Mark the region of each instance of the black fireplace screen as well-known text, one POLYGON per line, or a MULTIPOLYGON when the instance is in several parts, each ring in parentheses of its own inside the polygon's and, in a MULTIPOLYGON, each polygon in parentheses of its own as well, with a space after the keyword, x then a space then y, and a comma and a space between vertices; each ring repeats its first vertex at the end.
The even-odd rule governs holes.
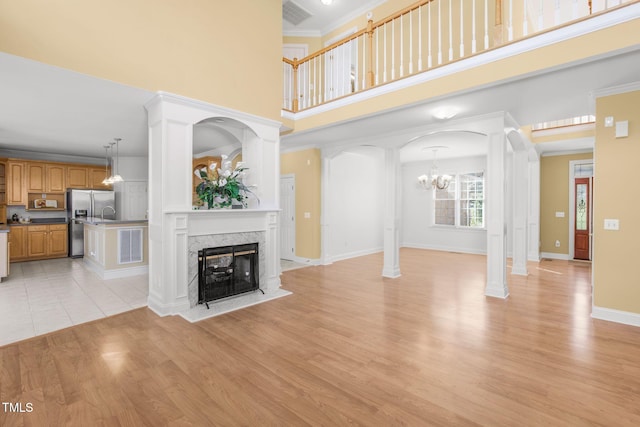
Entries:
POLYGON ((206 304, 208 309, 208 302, 219 299, 259 289, 258 243, 246 244, 202 249, 198 251, 198 278, 199 288, 198 304, 206 304))

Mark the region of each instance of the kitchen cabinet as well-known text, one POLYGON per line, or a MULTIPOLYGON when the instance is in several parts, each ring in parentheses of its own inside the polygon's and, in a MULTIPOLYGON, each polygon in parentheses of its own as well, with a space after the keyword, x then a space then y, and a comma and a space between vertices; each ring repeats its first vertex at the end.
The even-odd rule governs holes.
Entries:
POLYGON ((8 238, 9 242, 9 257, 11 262, 23 260, 27 258, 27 226, 11 226, 8 238))
POLYGON ((64 164, 52 164, 37 162, 26 162, 26 187, 28 193, 39 193, 62 192, 66 190, 66 172, 64 164))
POLYGON ((66 192, 66 166, 59 164, 45 164, 46 172, 45 186, 46 192, 50 193, 57 192, 66 192))
POLYGON ((27 257, 29 260, 36 259, 43 259, 63 257, 67 256, 67 224, 53 224, 51 225, 34 225, 24 226, 27 230, 27 257))
POLYGON ((26 162, 26 186, 27 192, 42 193, 46 192, 46 187, 45 183, 46 177, 45 163, 26 162))
POLYGON ((86 166, 67 165, 67 187, 70 188, 85 189, 89 188, 88 182, 88 171, 86 166))
MULTIPOLYGON (((6 195, 7 187, 7 172, 6 159, 2 159, 0 162, 0 206, 6 205, 7 199, 6 195)), ((3 215, 0 219, 6 218, 3 215)), ((1 223, 5 221, 0 221, 1 223)))
POLYGON ((110 174, 109 168, 105 173, 105 168, 95 167, 88 168, 88 173, 90 188, 95 189, 101 189, 112 190, 112 185, 105 185, 101 183, 105 178, 105 174, 110 174))
POLYGON ((7 205, 26 205, 26 195, 24 177, 25 163, 22 161, 18 161, 8 160, 6 169, 7 173, 7 205))

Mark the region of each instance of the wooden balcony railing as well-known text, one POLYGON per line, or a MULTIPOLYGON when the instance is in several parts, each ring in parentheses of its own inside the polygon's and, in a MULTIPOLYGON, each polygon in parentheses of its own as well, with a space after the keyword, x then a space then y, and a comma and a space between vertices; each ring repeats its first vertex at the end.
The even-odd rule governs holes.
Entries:
POLYGON ((298 112, 384 84, 433 69, 507 43, 526 38, 555 27, 567 25, 613 8, 621 7, 625 3, 636 3, 640 0, 422 0, 377 22, 369 21, 365 28, 304 58, 283 59, 284 92, 282 109, 287 111, 298 112))

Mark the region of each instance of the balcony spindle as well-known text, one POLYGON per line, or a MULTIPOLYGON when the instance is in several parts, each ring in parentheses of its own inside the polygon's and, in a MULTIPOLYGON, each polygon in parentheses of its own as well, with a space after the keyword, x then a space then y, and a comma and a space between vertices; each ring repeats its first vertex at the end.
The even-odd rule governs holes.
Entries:
POLYGON ((374 33, 376 34, 375 39, 376 39, 375 48, 376 55, 375 56, 375 85, 379 85, 379 77, 380 73, 379 64, 380 53, 379 46, 379 35, 380 31, 379 30, 374 33))
POLYGON ((387 25, 386 23, 383 25, 384 33, 383 47, 384 53, 384 61, 383 82, 387 83, 387 25))
POLYGON ((391 54, 391 80, 395 80, 395 18, 392 22, 392 27, 391 54))
POLYGON ((464 9, 463 0, 460 0, 460 58, 462 58, 465 56, 464 47, 464 9))
POLYGON ((528 0, 524 0, 524 4, 523 21, 523 36, 527 36, 528 34, 528 0))
POLYGON ((427 6, 428 8, 428 29, 427 27, 428 35, 428 47, 427 68, 431 68, 433 64, 432 63, 432 29, 431 10, 433 2, 429 2, 427 6))
POLYGON ((509 0, 509 12, 508 33, 508 41, 512 41, 513 39, 513 0, 509 0))
POLYGON ((422 11, 421 13, 423 5, 418 8, 418 71, 421 71, 423 66, 422 65, 422 11))
POLYGON ((484 6, 484 48, 486 51, 489 47, 489 43, 488 24, 488 1, 490 0, 485 0, 484 6))
POLYGON ((403 77, 404 73, 404 39, 404 15, 399 16, 400 24, 400 43, 399 47, 400 51, 400 64, 399 73, 400 77, 403 77))
POLYGON ((442 32, 441 13, 441 1, 438 1, 438 65, 442 64, 442 32))
POLYGON ((298 96, 298 66, 299 66, 297 58, 294 57, 293 60, 294 61, 293 68, 293 89, 292 106, 292 110, 295 112, 299 111, 298 96))
POLYGON ((472 54, 476 53, 477 48, 476 35, 476 0, 472 0, 472 43, 471 50, 472 54))
POLYGON ((453 0, 449 0, 449 20, 448 18, 449 24, 449 44, 448 55, 449 61, 453 61, 453 29, 452 16, 452 12, 453 0))

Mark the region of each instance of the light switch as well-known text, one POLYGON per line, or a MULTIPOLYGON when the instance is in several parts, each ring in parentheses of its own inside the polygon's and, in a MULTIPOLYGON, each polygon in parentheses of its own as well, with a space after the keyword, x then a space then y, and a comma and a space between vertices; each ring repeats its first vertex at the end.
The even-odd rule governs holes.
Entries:
POLYGON ((565 212, 557 211, 556 213, 555 211, 555 216, 558 218, 564 218, 565 216, 565 212))
POLYGON ((619 220, 617 219, 605 219, 604 222, 604 229, 607 230, 619 230, 619 220))
POLYGON ((311 216, 310 212, 304 212, 304 218, 306 219, 310 219, 311 217, 311 216))
POLYGON ((607 116, 609 117, 605 117, 605 127, 613 127, 614 123, 614 117, 612 116, 607 116))

